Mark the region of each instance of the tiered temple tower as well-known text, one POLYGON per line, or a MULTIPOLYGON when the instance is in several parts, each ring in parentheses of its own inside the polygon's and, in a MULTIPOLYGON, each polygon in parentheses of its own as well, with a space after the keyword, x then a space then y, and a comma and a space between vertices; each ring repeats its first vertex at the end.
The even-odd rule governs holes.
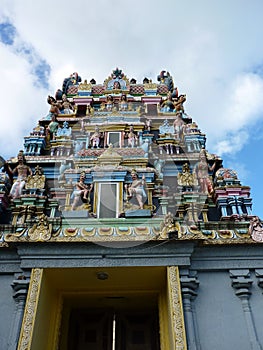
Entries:
POLYGON ((72 350, 91 349, 114 350, 133 349, 137 350, 210 349, 263 349, 263 336, 260 330, 263 320, 259 307, 262 302, 263 261, 261 250, 263 231, 261 221, 253 213, 249 187, 242 185, 235 170, 223 168, 222 158, 206 150, 206 136, 185 109, 186 95, 181 93, 168 72, 162 70, 154 83, 149 77, 140 82, 127 76, 118 67, 99 85, 94 79, 82 80, 78 73, 71 74, 53 96, 48 96, 49 111, 46 116, 41 116, 30 134, 24 138, 24 150, 19 151, 17 156, 6 161, 1 159, 2 172, 0 179, 0 220, 1 224, 0 245, 0 278, 1 310, 0 349, 49 349, 72 350))

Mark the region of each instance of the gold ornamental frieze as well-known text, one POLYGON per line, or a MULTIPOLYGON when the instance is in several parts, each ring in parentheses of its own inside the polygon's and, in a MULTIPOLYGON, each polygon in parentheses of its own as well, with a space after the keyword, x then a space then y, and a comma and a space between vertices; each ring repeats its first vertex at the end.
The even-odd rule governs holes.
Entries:
POLYGON ((38 217, 38 222, 29 227, 26 225, 14 227, 11 232, 2 233, 0 241, 0 247, 5 247, 12 242, 92 242, 115 241, 169 240, 180 241, 199 241, 206 245, 225 244, 256 243, 262 242, 255 242, 245 227, 238 229, 207 229, 198 227, 193 224, 188 225, 182 224, 172 218, 169 212, 163 220, 153 221, 143 224, 143 222, 137 225, 119 225, 112 223, 108 226, 102 224, 99 220, 90 225, 85 226, 78 223, 73 226, 67 226, 62 223, 50 221, 48 217, 43 214, 38 217))

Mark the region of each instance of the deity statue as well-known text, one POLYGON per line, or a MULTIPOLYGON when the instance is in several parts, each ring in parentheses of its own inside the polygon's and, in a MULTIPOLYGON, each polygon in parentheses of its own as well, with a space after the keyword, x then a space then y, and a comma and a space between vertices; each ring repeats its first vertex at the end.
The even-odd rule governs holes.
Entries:
POLYGON ((106 110, 106 106, 105 102, 101 102, 100 106, 99 111, 105 111, 106 110))
POLYGON ((157 172, 158 177, 159 179, 163 179, 163 171, 162 171, 165 164, 165 160, 163 159, 157 158, 159 159, 154 160, 154 166, 157 172))
POLYGON ((67 98, 66 94, 63 94, 62 97, 62 110, 63 114, 73 114, 74 112, 74 108, 73 106, 67 98))
POLYGON ((194 173, 192 174, 191 175, 190 169, 188 163, 185 163, 182 168, 182 172, 178 174, 177 179, 178 184, 179 186, 188 187, 192 187, 196 185, 197 185, 197 183, 196 178, 194 173))
POLYGON ((167 96, 167 99, 164 100, 161 105, 161 111, 164 112, 173 112, 173 111, 175 108, 174 103, 173 101, 171 92, 169 92, 167 96))
POLYGON ((114 103, 112 95, 108 95, 107 97, 106 106, 106 110, 108 111, 112 111, 113 107, 114 107, 114 103))
POLYGON ((60 110, 61 106, 56 100, 55 98, 49 95, 47 99, 48 104, 50 104, 50 109, 48 114, 44 119, 48 120, 52 120, 52 117, 55 116, 56 118, 59 113, 60 115, 60 110))
POLYGON ((57 131, 57 136, 71 136, 72 129, 71 128, 70 126, 69 128, 69 123, 66 121, 64 121, 63 124, 63 126, 58 128, 57 131))
POLYGON ((41 193, 43 194, 45 186, 45 182, 46 178, 43 172, 43 170, 38 164, 35 168, 34 173, 33 175, 29 174, 26 179, 25 188, 26 189, 37 189, 42 190, 41 193))
POLYGON ((213 192, 213 185, 208 172, 214 170, 216 163, 214 163, 211 167, 207 162, 207 161, 205 149, 201 149, 199 157, 199 161, 196 167, 196 171, 198 180, 200 187, 201 192, 211 195, 213 192))
POLYGON ((137 170, 132 170, 131 174, 132 182, 130 185, 125 185, 125 189, 126 189, 128 196, 126 197, 130 198, 135 197, 138 203, 140 209, 143 209, 144 202, 146 201, 147 196, 144 188, 145 184, 145 177, 143 174, 142 179, 139 179, 138 174, 136 171, 137 170))
POLYGON ((128 147, 134 148, 138 143, 138 137, 134 131, 134 130, 133 126, 130 126, 129 131, 126 135, 126 136, 128 140, 128 147))
POLYGON ((184 109, 183 104, 186 100, 186 95, 181 95, 175 99, 174 100, 174 108, 176 112, 180 112, 181 114, 185 114, 185 113, 184 109))
POLYGON ((53 115, 51 121, 47 127, 46 132, 46 136, 50 137, 49 138, 54 140, 55 138, 56 133, 58 129, 59 124, 56 119, 56 115, 53 115))
POLYGON ((71 168, 71 163, 68 163, 67 165, 67 160, 65 159, 61 161, 61 164, 59 168, 59 174, 58 181, 60 182, 65 180, 65 176, 64 174, 66 170, 71 168))
POLYGON ((107 89, 112 90, 117 90, 126 89, 126 78, 123 73, 121 69, 116 68, 112 73, 110 78, 109 79, 106 83, 107 87, 107 89))
POLYGON ((72 210, 75 210, 81 200, 84 200, 85 202, 90 200, 89 195, 90 197, 90 192, 92 191, 93 187, 93 185, 87 185, 84 183, 85 179, 85 172, 82 172, 80 175, 79 180, 76 184, 75 186, 75 190, 73 192, 74 199, 71 207, 72 210))
POLYGON ((180 114, 181 113, 176 113, 175 115, 175 119, 173 123, 174 131, 174 133, 178 135, 179 136, 181 136, 183 129, 185 125, 185 123, 182 118, 180 114))
POLYGON ((174 88, 173 78, 172 77, 169 72, 167 72, 163 70, 163 72, 162 70, 158 76, 157 75, 157 79, 161 84, 165 84, 167 86, 168 90, 172 92, 174 88))
POLYGON ((263 226, 258 216, 256 216, 251 219, 250 224, 248 231, 253 240, 259 242, 263 242, 263 226))
POLYGON ((120 82, 116 80, 115 82, 114 80, 113 86, 113 90, 120 90, 121 88, 120 82))
POLYGON ((26 160, 22 150, 20 150, 17 157, 18 161, 18 165, 12 170, 9 165, 5 163, 4 167, 9 176, 11 181, 13 180, 13 176, 17 174, 17 178, 15 182, 13 184, 10 191, 10 197, 14 199, 20 197, 22 193, 22 191, 25 186, 26 180, 28 176, 33 174, 31 168, 27 165, 26 164, 26 160))
POLYGON ((145 122, 144 128, 144 132, 147 133, 147 132, 150 133, 152 125, 152 123, 151 119, 146 119, 145 122))
POLYGON ((81 81, 82 80, 80 76, 79 76, 77 72, 73 72, 69 77, 64 79, 62 87, 62 90, 64 94, 67 94, 68 88, 73 85, 78 85, 81 81))
POLYGON ((122 94, 120 103, 119 104, 119 110, 122 111, 127 111, 128 109, 128 105, 127 98, 126 94, 122 94))
POLYGON ((101 139, 102 137, 102 133, 100 131, 98 126, 95 127, 95 132, 90 136, 90 140, 92 147, 94 147, 99 148, 101 139))

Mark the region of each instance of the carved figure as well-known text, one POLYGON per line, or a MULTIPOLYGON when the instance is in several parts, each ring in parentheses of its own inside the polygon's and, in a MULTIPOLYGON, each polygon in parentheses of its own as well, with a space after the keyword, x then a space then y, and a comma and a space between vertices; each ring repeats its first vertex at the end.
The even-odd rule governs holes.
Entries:
POLYGON ((165 160, 163 159, 159 159, 159 158, 154 161, 154 166, 157 172, 158 176, 159 179, 163 179, 163 174, 162 169, 165 163, 165 160))
POLYGON ((95 128, 95 132, 91 135, 90 140, 92 147, 94 147, 98 148, 100 146, 100 142, 102 135, 100 131, 99 132, 99 128, 97 125, 95 128))
POLYGON ((90 105, 88 105, 86 110, 86 114, 88 115, 92 115, 90 116, 94 115, 94 108, 90 105))
POLYGON ((150 132, 151 130, 152 123, 151 119, 146 119, 144 129, 145 132, 150 132))
POLYGON ((199 157, 199 161, 196 167, 197 177, 199 182, 200 188, 202 192, 207 194, 210 195, 213 193, 213 185, 211 180, 210 179, 208 171, 213 171, 215 167, 216 163, 213 164, 213 166, 209 166, 207 162, 205 150, 201 149, 199 157))
POLYGON ((113 88, 114 90, 118 90, 121 89, 121 86, 119 81, 117 79, 115 82, 114 80, 113 88))
POLYGON ((65 114, 73 114, 74 112, 74 108, 73 106, 67 98, 66 94, 63 94, 62 97, 62 112, 65 114))
POLYGON ((4 167, 7 172, 9 176, 11 181, 13 180, 13 176, 17 173, 17 178, 15 182, 13 184, 10 191, 10 197, 14 199, 20 197, 22 193, 22 191, 25 186, 26 180, 28 175, 32 175, 32 171, 30 167, 26 164, 26 160, 22 150, 20 150, 17 157, 18 161, 18 165, 12 170, 8 164, 6 162, 4 167))
POLYGON ((101 102, 100 106, 99 111, 105 111, 106 107, 106 106, 105 102, 101 102))
POLYGON ((196 181, 195 174, 191 174, 190 169, 188 163, 185 163, 182 168, 182 172, 178 174, 177 181, 178 181, 178 185, 188 187, 192 187, 197 184, 196 181))
POLYGON ((177 222, 175 222, 174 218, 171 212, 168 212, 165 216, 163 221, 160 224, 160 238, 166 239, 169 238, 169 234, 176 232, 177 232, 178 238, 182 237, 181 236, 181 231, 180 224, 177 222))
POLYGON ((181 117, 182 116, 178 113, 176 113, 174 122, 173 123, 174 129, 174 133, 179 135, 180 136, 185 125, 185 123, 181 117))
POLYGON ((113 107, 114 107, 114 103, 112 95, 108 95, 107 97, 106 106, 106 110, 108 111, 112 111, 113 107))
POLYGON ((82 172, 80 175, 79 181, 77 182, 75 186, 75 190, 73 191, 73 195, 74 197, 71 209, 74 210, 75 210, 79 203, 81 199, 86 200, 84 201, 89 201, 89 196, 93 186, 92 184, 89 186, 84 183, 85 179, 85 172, 82 172))
POLYGON ((114 89, 120 90, 121 89, 126 89, 126 83, 124 74, 121 69, 116 68, 112 73, 111 76, 107 82, 105 82, 107 86, 107 89, 111 90, 114 89))
POLYGON ((122 111, 126 111, 128 109, 128 105, 127 98, 126 94, 124 94, 121 96, 121 100, 119 104, 119 110, 122 111))
POLYGON ((125 187, 128 193, 128 198, 132 198, 134 196, 136 199, 139 205, 140 209, 143 209, 143 206, 145 201, 147 197, 144 187, 145 185, 145 177, 143 174, 142 179, 139 179, 137 172, 134 170, 132 170, 131 175, 132 179, 132 183, 130 186, 126 185, 125 187))
POLYGON ((162 70, 158 76, 157 75, 157 80, 162 84, 163 84, 167 85, 168 89, 168 90, 172 92, 174 88, 173 78, 171 77, 170 73, 163 70, 163 72, 162 70))
POLYGON ((52 224, 48 222, 48 218, 45 214, 41 214, 38 218, 38 222, 32 226, 33 227, 28 230, 28 236, 31 241, 47 241, 51 238, 52 230, 52 224))
POLYGON ((53 115, 51 121, 47 127, 46 131, 46 135, 50 137, 50 139, 53 139, 54 141, 56 133, 58 129, 59 124, 56 119, 56 115, 53 115))
POLYGON ((79 76, 77 72, 73 72, 69 77, 64 79, 62 87, 62 90, 64 94, 68 94, 67 93, 69 86, 74 85, 78 85, 81 81, 82 80, 80 76, 79 76))
POLYGON ((130 126, 129 131, 127 134, 128 143, 128 147, 130 147, 134 148, 138 143, 138 138, 136 134, 134 132, 133 126, 130 126))
POLYGON ((164 112, 173 112, 173 111, 175 108, 174 103, 173 101, 171 92, 169 92, 167 96, 167 99, 162 102, 161 107, 161 111, 164 112))
POLYGON ((248 231, 253 240, 259 242, 263 242, 263 227, 261 222, 258 216, 256 216, 251 219, 250 224, 248 231))
POLYGON ((170 126, 169 122, 166 118, 163 122, 163 123, 159 128, 159 132, 161 135, 170 134, 174 134, 174 127, 172 126, 170 126))
POLYGON ((46 178, 44 174, 43 173, 43 169, 37 165, 34 172, 34 175, 29 174, 27 178, 26 177, 25 188, 28 189, 44 189, 45 187, 45 182, 46 178))
POLYGON ((67 164, 67 160, 63 159, 65 160, 62 160, 59 170, 59 174, 58 181, 63 181, 65 180, 65 176, 64 174, 66 170, 71 168, 71 163, 67 164))
POLYGON ((56 118, 59 113, 60 115, 60 110, 61 106, 56 100, 55 98, 49 95, 47 99, 48 104, 50 104, 50 109, 48 115, 44 119, 51 120, 54 115, 56 118))
POLYGON ((62 128, 60 126, 57 130, 57 136, 71 136, 72 129, 71 128, 70 126, 69 128, 69 124, 66 120, 65 122, 64 120, 62 128))
POLYGON ((176 112, 180 112, 182 114, 186 113, 184 111, 183 103, 186 101, 186 95, 180 95, 178 98, 174 99, 174 107, 176 112))

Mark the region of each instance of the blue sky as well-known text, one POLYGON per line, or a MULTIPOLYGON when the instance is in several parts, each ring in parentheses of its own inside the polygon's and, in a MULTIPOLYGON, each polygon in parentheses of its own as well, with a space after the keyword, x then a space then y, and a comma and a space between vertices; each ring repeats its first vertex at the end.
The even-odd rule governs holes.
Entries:
POLYGON ((146 77, 155 80, 162 69, 170 72, 180 93, 186 93, 185 110, 207 135, 207 147, 210 153, 216 153, 222 157, 224 166, 236 169, 243 185, 251 186, 252 192, 254 213, 263 218, 263 206, 261 202, 263 194, 261 187, 263 136, 263 48, 261 41, 263 34, 262 14, 263 10, 263 0, 231 0, 213 1, 209 0, 191 1, 168 0, 158 3, 147 0, 142 0, 138 3, 128 3, 118 0, 99 0, 95 2, 80 0, 75 3, 67 0, 61 1, 41 0, 33 2, 29 0, 0 0, 0 67, 2 82, 0 86, 2 123, 0 133, 0 153, 7 158, 16 155, 18 150, 23 147, 23 136, 27 135, 42 117, 47 114, 48 108, 45 97, 60 88, 64 78, 76 70, 85 79, 95 78, 97 82, 102 83, 116 66, 120 67, 129 78, 134 77, 139 81, 146 77))

